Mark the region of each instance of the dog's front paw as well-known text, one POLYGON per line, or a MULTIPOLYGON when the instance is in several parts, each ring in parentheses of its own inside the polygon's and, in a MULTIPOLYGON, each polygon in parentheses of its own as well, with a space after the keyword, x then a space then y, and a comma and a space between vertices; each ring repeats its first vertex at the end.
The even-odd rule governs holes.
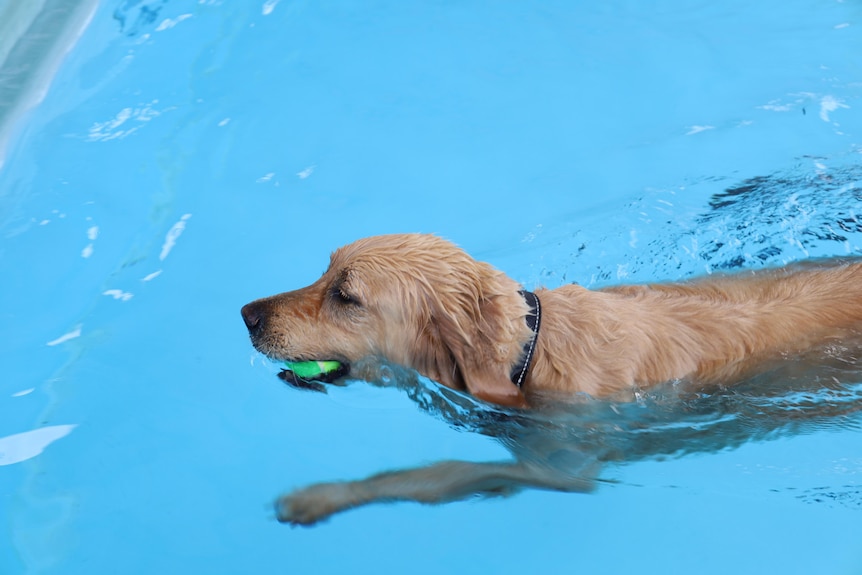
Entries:
POLYGON ((350 491, 347 485, 338 483, 322 483, 302 489, 281 497, 275 502, 276 516, 279 522, 305 526, 312 525, 331 516, 335 513, 351 507, 353 503, 350 497, 350 491))

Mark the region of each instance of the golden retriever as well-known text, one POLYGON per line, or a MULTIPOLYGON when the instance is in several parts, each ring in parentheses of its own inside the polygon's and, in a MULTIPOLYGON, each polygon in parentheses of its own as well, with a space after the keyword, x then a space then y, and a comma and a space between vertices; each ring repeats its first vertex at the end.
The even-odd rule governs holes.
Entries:
MULTIPOLYGON (((254 348, 278 361, 338 360, 350 378, 373 380, 380 361, 399 366, 503 408, 529 408, 549 397, 566 397, 581 392, 595 398, 616 398, 672 380, 681 380, 700 387, 729 384, 776 365, 776 361, 858 336, 862 321, 862 262, 830 260, 755 272, 710 276, 686 282, 619 286, 594 290, 575 285, 525 292, 518 283, 486 263, 477 261, 449 241, 426 234, 399 234, 365 238, 336 250, 323 277, 308 287, 255 301, 241 308, 254 348)), ((521 485, 576 491, 591 489, 589 463, 562 473, 538 471, 528 463, 490 464, 447 462, 421 469, 385 474, 359 482, 322 484, 280 499, 278 510, 279 520, 309 524, 337 511, 376 500, 450 501, 477 492, 496 493, 521 485)), ((530 451, 548 450, 533 441, 530 451)))

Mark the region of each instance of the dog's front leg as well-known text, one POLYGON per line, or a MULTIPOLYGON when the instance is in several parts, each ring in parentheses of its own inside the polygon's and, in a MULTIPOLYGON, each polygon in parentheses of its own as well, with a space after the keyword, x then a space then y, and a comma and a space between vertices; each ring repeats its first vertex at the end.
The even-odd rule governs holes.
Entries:
POLYGON ((448 461, 421 468, 383 473, 358 481, 324 483, 316 484, 281 497, 275 502, 278 521, 301 525, 311 525, 341 511, 376 502, 412 501, 429 504, 442 503, 464 499, 473 496, 508 496, 525 487, 575 492, 588 492, 595 488, 592 478, 572 476, 550 468, 520 462, 498 463, 478 463, 455 461, 448 461))

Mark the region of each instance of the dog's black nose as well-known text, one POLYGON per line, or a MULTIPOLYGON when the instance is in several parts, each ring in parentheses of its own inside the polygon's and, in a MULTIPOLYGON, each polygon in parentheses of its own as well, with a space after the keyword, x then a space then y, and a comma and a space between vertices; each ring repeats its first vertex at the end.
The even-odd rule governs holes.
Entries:
POLYGON ((260 330, 263 325, 263 315, 261 307, 254 302, 242 307, 241 312, 244 321, 250 333, 254 333, 260 330))

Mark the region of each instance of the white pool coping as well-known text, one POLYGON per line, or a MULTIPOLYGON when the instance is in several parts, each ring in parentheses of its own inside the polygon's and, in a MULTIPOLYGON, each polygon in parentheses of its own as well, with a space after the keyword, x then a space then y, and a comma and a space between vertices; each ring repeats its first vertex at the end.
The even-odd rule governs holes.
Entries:
POLYGON ((75 44, 91 20, 100 0, 0 0, 0 169, 3 164, 7 145, 10 137, 25 115, 43 100, 53 79, 63 60, 75 44))

